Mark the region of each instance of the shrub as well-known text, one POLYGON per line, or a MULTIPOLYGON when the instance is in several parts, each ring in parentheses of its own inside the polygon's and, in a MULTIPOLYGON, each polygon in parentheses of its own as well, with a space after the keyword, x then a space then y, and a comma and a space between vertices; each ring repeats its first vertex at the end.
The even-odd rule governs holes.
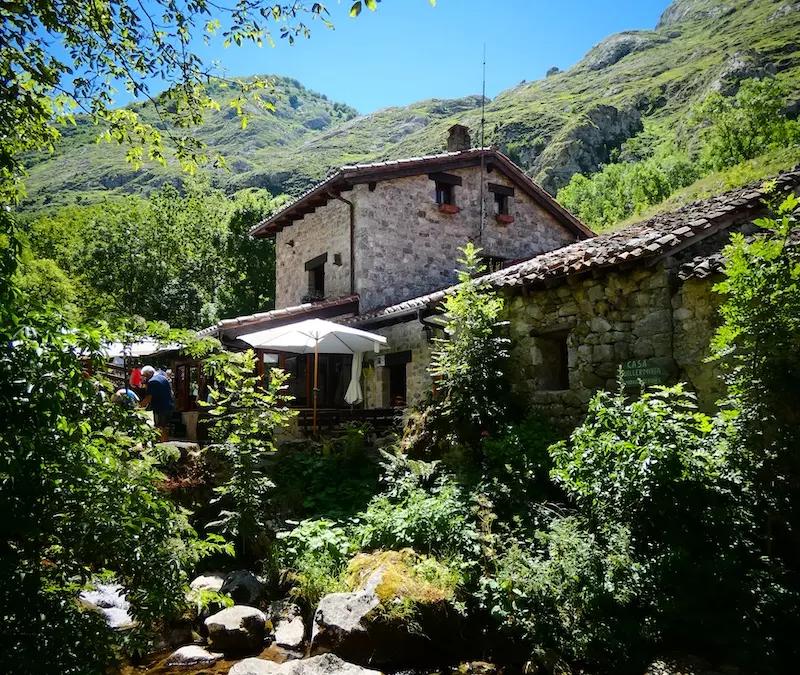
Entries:
POLYGON ((531 646, 555 650, 571 659, 606 667, 617 664, 630 664, 642 642, 640 634, 647 631, 637 596, 647 590, 639 566, 632 558, 630 532, 624 527, 612 526, 601 531, 591 532, 579 517, 569 516, 554 519, 550 526, 534 539, 510 542, 495 561, 494 574, 481 579, 477 596, 481 606, 497 621, 502 630, 522 639, 531 646))
POLYGON ((410 460, 401 455, 387 455, 388 460, 384 479, 391 486, 387 492, 373 498, 368 507, 355 521, 354 536, 361 549, 398 549, 408 547, 429 553, 446 554, 474 550, 475 530, 467 498, 452 476, 442 473, 438 463, 410 460))
POLYGON ((276 486, 272 496, 276 514, 294 518, 326 518, 336 520, 345 520, 364 508, 377 491, 378 481, 378 468, 375 462, 367 457, 363 445, 363 433, 359 430, 351 430, 343 438, 321 444, 309 442, 300 448, 294 447, 277 457, 270 474, 276 486))
POLYGON ((346 590, 344 575, 347 562, 355 549, 345 530, 332 520, 303 520, 292 531, 279 533, 278 538, 280 543, 279 562, 290 570, 294 586, 291 591, 291 595, 311 608, 315 607, 321 598, 328 594, 346 590))
POLYGON ((210 388, 209 414, 214 422, 210 432, 216 444, 212 449, 223 453, 231 465, 231 478, 215 490, 230 507, 221 509, 219 520, 209 523, 209 527, 217 527, 237 540, 238 553, 243 556, 254 553, 258 539, 263 537, 267 529, 266 508, 269 492, 274 485, 269 479, 263 465, 264 456, 275 450, 274 435, 296 412, 287 409, 289 397, 284 394, 284 384, 288 376, 279 369, 271 370, 266 387, 262 388, 255 373, 255 353, 251 350, 236 354, 223 353, 206 359, 206 365, 218 386, 210 388))
POLYGON ((496 436, 485 436, 483 443, 483 474, 480 489, 491 501, 496 514, 504 524, 520 525, 526 527, 536 524, 540 519, 542 511, 542 502, 557 496, 549 479, 551 464, 548 448, 561 437, 553 428, 537 418, 529 418, 520 424, 509 425, 496 436))

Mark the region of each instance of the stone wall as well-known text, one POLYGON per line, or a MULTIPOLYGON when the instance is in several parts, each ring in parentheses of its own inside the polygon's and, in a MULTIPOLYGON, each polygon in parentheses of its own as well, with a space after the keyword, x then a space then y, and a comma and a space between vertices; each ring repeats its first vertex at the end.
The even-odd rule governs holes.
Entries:
POLYGON ((689 279, 681 285, 676 294, 672 298, 674 331, 674 357, 679 369, 697 390, 701 410, 713 410, 717 401, 723 398, 726 393, 721 370, 716 363, 707 363, 706 358, 710 355, 709 344, 717 328, 721 323, 721 317, 718 310, 723 299, 711 290, 714 281, 706 280, 689 279))
MULTIPOLYGON (((415 319, 406 322, 375 329, 365 328, 388 338, 388 349, 381 354, 390 354, 410 350, 412 359, 406 366, 407 390, 407 405, 412 406, 420 404, 431 385, 431 379, 427 371, 431 356, 431 345, 427 342, 422 325, 415 319)), ((375 365, 375 354, 367 354, 364 364, 365 374, 364 386, 365 408, 381 408, 390 407, 388 391, 388 369, 375 365)))
POLYGON ((613 271, 600 278, 570 278, 558 287, 533 291, 510 299, 507 310, 512 333, 513 372, 518 374, 514 383, 515 390, 529 401, 533 409, 562 427, 572 427, 582 419, 591 396, 599 389, 617 389, 618 367, 632 360, 640 361, 642 367, 656 368, 665 374, 665 383, 687 381, 698 393, 702 409, 710 410, 723 391, 714 367, 704 363, 713 331, 718 301, 711 291, 712 281, 692 281, 679 285, 668 267, 662 265, 654 268, 637 268, 623 272, 613 271), (553 384, 553 360, 555 352, 547 346, 559 340, 566 340, 567 386, 553 384))
MULTIPOLYGON (((513 388, 531 409, 563 428, 572 428, 583 419, 591 396, 599 389, 616 390, 619 366, 635 359, 643 367, 657 367, 665 376, 665 384, 686 380, 697 393, 701 409, 711 412, 725 391, 718 369, 705 361, 718 320, 719 297, 712 292, 713 280, 691 280, 679 284, 669 264, 652 268, 641 267, 626 271, 612 271, 599 278, 569 278, 554 288, 534 290, 507 298, 506 315, 510 323, 513 388), (559 373, 557 362, 562 355, 566 357, 565 372, 559 373)), ((377 329, 365 328, 387 336, 390 347, 388 353, 412 350, 412 362, 407 365, 409 405, 418 404, 432 383, 427 372, 431 351, 418 320, 413 319, 407 322, 377 329)), ((370 370, 365 392, 366 407, 384 407, 388 405, 388 373, 379 367, 370 370)))
POLYGON ((309 274, 305 267, 306 262, 327 252, 328 258, 325 267, 325 298, 334 298, 350 294, 350 269, 349 206, 338 200, 333 200, 276 234, 276 299, 275 308, 279 309, 300 304, 302 299, 309 291, 309 274), (341 265, 334 264, 335 253, 341 256, 341 265))
MULTIPOLYGON (((440 213, 434 197, 435 183, 426 175, 377 182, 372 192, 366 184, 356 185, 352 192, 356 210, 355 249, 356 285, 362 312, 400 302, 452 284, 456 279, 455 271, 460 254, 458 250, 471 238, 484 249, 484 254, 514 260, 557 248, 576 240, 576 236, 566 229, 517 187, 514 196, 509 198, 509 213, 514 216, 514 223, 502 226, 495 221, 493 194, 485 190, 486 222, 482 238, 478 241, 480 222, 480 167, 474 167, 448 172, 462 178, 462 186, 454 186, 454 200, 460 211, 454 214, 440 213)), ((497 171, 486 174, 486 181, 513 187, 512 183, 497 171)))

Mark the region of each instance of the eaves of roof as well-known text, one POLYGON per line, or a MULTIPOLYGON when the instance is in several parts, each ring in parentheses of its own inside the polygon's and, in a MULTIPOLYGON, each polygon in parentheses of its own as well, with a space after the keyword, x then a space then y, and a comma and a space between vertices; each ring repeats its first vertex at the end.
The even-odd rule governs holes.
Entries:
POLYGON ((221 320, 214 324, 198 331, 197 336, 203 337, 226 334, 235 337, 248 331, 270 327, 275 327, 301 319, 333 317, 356 313, 358 309, 359 298, 358 293, 333 299, 309 303, 304 303, 300 305, 221 320))
POLYGON ((581 239, 594 236, 593 232, 559 204, 549 194, 536 184, 506 156, 492 148, 476 148, 458 152, 450 152, 434 155, 344 166, 263 221, 250 231, 251 236, 261 237, 271 235, 291 225, 327 202, 335 196, 357 184, 374 182, 438 171, 446 171, 478 165, 482 157, 488 166, 498 169, 541 206, 551 213, 559 222, 581 239))

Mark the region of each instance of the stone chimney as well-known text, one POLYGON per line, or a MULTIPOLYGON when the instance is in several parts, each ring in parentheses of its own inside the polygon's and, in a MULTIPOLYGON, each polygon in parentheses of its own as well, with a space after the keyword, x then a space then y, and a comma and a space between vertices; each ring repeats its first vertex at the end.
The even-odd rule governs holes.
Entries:
POLYGON ((468 150, 471 148, 471 143, 470 132, 468 127, 458 124, 456 124, 449 128, 449 134, 447 142, 447 152, 458 152, 468 150))

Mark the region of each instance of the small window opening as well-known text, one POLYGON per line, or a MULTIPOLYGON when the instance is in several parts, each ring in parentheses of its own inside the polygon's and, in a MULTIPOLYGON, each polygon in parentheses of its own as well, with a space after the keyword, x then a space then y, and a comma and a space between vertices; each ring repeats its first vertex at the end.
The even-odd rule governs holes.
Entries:
POLYGON ((454 193, 452 185, 437 181, 435 185, 435 197, 436 203, 440 205, 445 204, 450 205, 454 205, 454 193))
POLYGON ((509 199, 508 195, 496 193, 494 193, 494 201, 495 215, 509 215, 509 199))
POLYGON ((538 368, 539 372, 537 379, 539 389, 553 391, 569 389, 568 350, 567 342, 568 334, 560 332, 537 337, 536 344, 541 354, 542 361, 538 368))
POLYGON ((495 256, 489 256, 485 255, 481 257, 481 261, 485 268, 486 273, 496 272, 504 267, 506 259, 501 257, 495 256))

